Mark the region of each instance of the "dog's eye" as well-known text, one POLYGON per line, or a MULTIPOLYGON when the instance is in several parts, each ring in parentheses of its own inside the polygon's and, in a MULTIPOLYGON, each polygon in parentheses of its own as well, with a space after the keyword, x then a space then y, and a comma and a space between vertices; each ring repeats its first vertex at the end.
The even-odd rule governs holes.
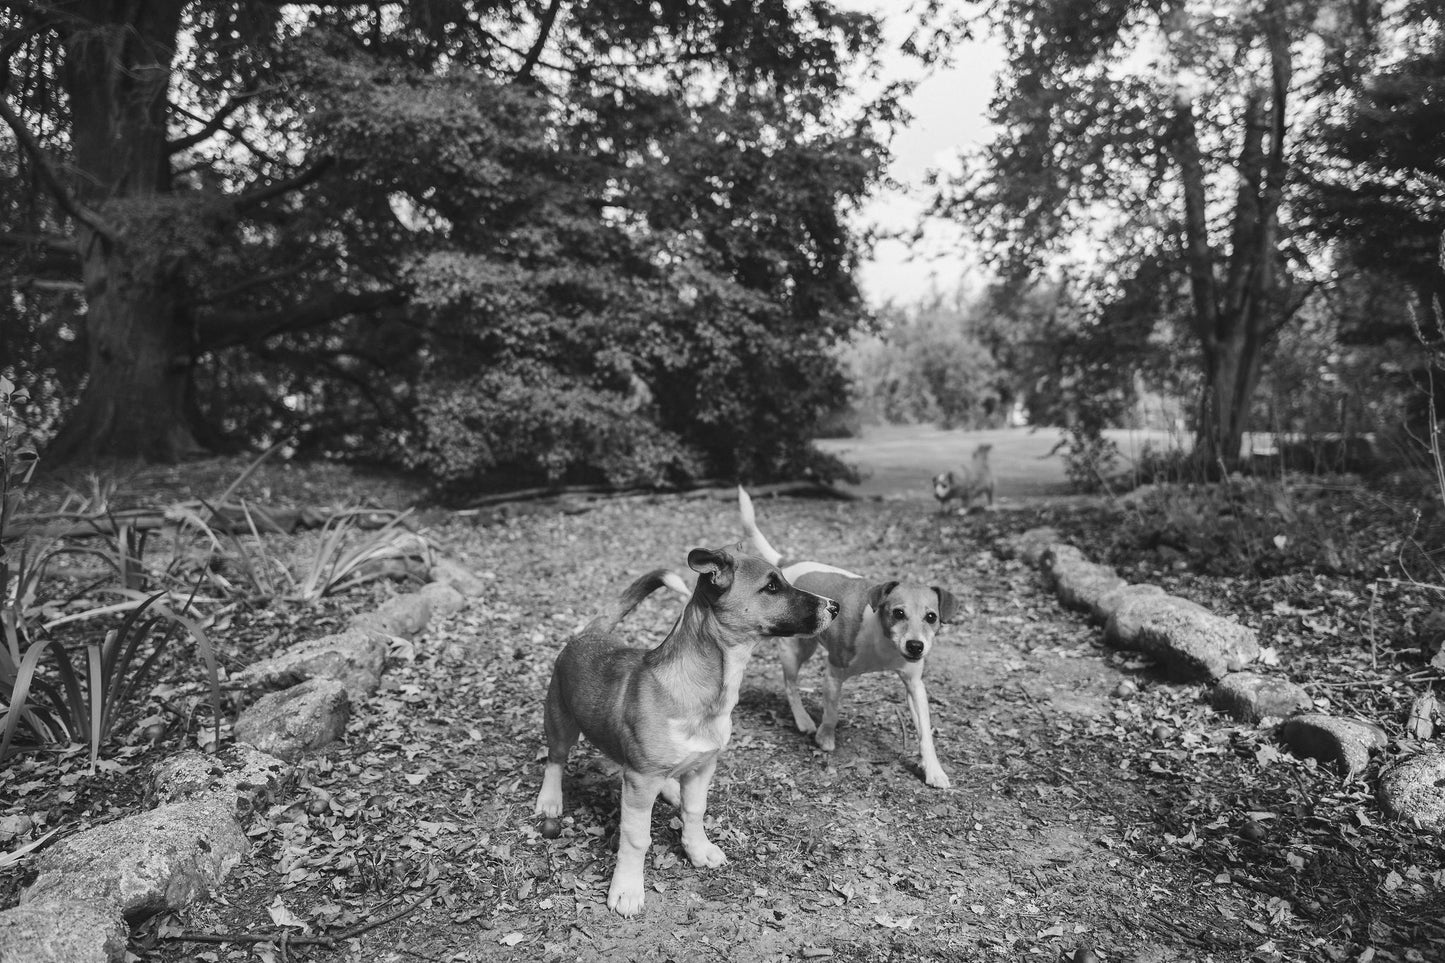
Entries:
POLYGON ((762 591, 772 594, 776 594, 780 588, 776 578, 770 577, 762 587, 762 591))
POLYGON ((932 612, 926 613, 924 618, 927 623, 932 624, 936 622, 938 617, 936 613, 932 612))
POLYGON ((904 620, 907 614, 903 608, 895 608, 892 613, 894 619, 899 620, 904 620))

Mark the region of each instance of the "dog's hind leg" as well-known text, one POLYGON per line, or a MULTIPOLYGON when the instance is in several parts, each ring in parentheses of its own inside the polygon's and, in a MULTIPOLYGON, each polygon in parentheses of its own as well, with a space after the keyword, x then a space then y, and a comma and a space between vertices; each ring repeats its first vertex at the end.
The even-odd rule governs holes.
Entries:
POLYGON ((640 913, 644 903, 643 873, 645 857, 651 842, 650 830, 653 804, 664 780, 655 776, 647 776, 624 770, 621 798, 621 808, 617 862, 610 884, 607 906, 626 918, 640 913))
POLYGON ((684 850, 695 867, 717 867, 727 862, 726 857, 722 850, 708 839, 705 833, 704 822, 709 787, 716 767, 715 755, 711 760, 682 776, 681 783, 683 801, 682 814, 682 842, 684 850))
POLYGON ((544 731, 547 744, 547 761, 534 813, 547 817, 560 817, 563 811, 562 777, 569 753, 579 736, 579 727, 563 700, 559 682, 554 674, 544 706, 544 731))
POLYGON ((935 750, 928 699, 921 672, 899 671, 899 675, 905 686, 909 708, 919 735, 921 761, 926 784, 935 788, 948 788, 951 782, 939 763, 935 750))
POLYGON ((811 733, 816 731, 817 727, 814 721, 803 705, 798 680, 801 668, 811 657, 817 646, 817 640, 812 637, 796 637, 789 639, 783 639, 779 641, 780 660, 783 670, 786 696, 798 731, 802 733, 811 733))

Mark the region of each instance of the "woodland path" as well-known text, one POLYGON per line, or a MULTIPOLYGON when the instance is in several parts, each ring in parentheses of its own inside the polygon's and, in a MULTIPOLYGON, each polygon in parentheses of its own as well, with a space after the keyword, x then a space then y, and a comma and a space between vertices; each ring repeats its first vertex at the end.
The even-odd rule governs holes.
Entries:
MULTIPOLYGON (((1198 687, 1165 683, 1145 665, 1099 647, 1097 631, 1044 595, 1036 573, 991 551, 1015 512, 943 518, 914 502, 759 501, 760 525, 780 549, 882 577, 913 577, 950 587, 964 603, 964 615, 939 637, 926 672, 941 758, 954 787, 935 791, 922 782, 901 685, 892 676, 864 676, 847 685, 838 752, 827 757, 790 726, 776 661, 761 648, 744 683, 731 742, 713 787, 709 831, 731 858, 721 870, 695 870, 681 858, 673 812, 658 803, 644 914, 625 921, 605 909, 617 820, 617 785, 585 743, 571 757, 563 837, 543 840, 531 813, 541 774, 540 704, 552 660, 570 631, 634 576, 661 563, 681 569, 689 547, 731 544, 740 534, 732 502, 669 497, 605 501, 581 513, 538 512, 477 529, 454 524, 439 531, 445 543, 496 588, 468 611, 434 626, 355 715, 345 741, 310 763, 298 794, 330 792, 352 815, 282 813, 252 835, 257 849, 221 896, 189 912, 186 928, 234 931, 262 927, 277 896, 303 919, 376 917, 424 894, 431 903, 334 951, 292 950, 292 958, 378 960, 891 960, 1056 959, 1089 946, 1104 961, 1323 960, 1362 930, 1387 946, 1406 924, 1367 898, 1329 897, 1331 861, 1313 852, 1291 899, 1259 880, 1290 856, 1287 844, 1238 836, 1246 820, 1306 820, 1300 799, 1338 787, 1337 776, 1260 749, 1264 737, 1204 708, 1198 687), (1116 695, 1126 678, 1138 691, 1116 695)), ((658 595, 631 617, 641 643, 658 642, 676 614, 677 600, 658 595)), ((805 690, 818 682, 816 663, 804 671, 805 690)))

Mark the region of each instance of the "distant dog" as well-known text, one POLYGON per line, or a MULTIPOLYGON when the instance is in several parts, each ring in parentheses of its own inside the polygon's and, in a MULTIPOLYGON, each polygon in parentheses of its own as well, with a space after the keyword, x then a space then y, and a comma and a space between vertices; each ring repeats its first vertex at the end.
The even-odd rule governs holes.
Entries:
POLYGON ((682 846, 695 867, 719 867, 727 857, 703 832, 707 795, 719 754, 731 737, 731 717, 747 662, 762 638, 810 634, 825 628, 838 612, 838 603, 792 586, 774 565, 756 557, 698 548, 689 553, 688 565, 700 575, 676 624, 659 646, 650 650, 629 647, 617 630, 619 621, 655 590, 666 585, 687 594, 683 581, 666 570, 656 570, 634 581, 609 612, 593 620, 568 642, 556 660, 543 709, 548 758, 535 812, 553 819, 563 812, 562 774, 570 750, 581 734, 623 769, 618 856, 608 895, 608 906, 625 917, 637 914, 644 904, 643 865, 649 845, 652 808, 658 794, 681 799, 682 846))
MULTIPOLYGON (((921 761, 926 784, 942 789, 951 785, 936 756, 927 695, 923 680, 923 661, 940 626, 952 620, 958 606, 953 595, 944 589, 919 583, 904 583, 894 580, 872 583, 862 576, 818 562, 800 562, 784 566, 782 572, 793 584, 838 600, 842 607, 836 619, 818 633, 799 633, 799 637, 783 640, 780 650, 786 693, 796 726, 802 733, 815 733, 815 743, 826 751, 834 751, 843 683, 854 675, 885 670, 895 672, 904 684, 910 711, 919 735, 921 761), (821 642, 827 653, 822 725, 817 725, 802 704, 798 683, 799 672, 821 642)), ((744 530, 762 557, 773 565, 781 562, 781 555, 758 530, 751 498, 739 487, 739 507, 744 530)))
POLYGON ((940 502, 940 512, 946 511, 950 500, 958 497, 963 508, 968 508, 978 497, 987 495, 987 504, 992 507, 994 500, 995 483, 989 462, 990 444, 980 444, 973 453, 969 465, 941 473, 933 477, 933 490, 935 498, 940 502))

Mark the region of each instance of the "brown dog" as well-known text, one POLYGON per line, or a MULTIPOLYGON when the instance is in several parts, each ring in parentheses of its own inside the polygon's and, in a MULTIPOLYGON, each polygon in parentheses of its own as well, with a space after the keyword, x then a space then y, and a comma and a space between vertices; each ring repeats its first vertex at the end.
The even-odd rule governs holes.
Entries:
MULTIPOLYGON (((919 735, 921 763, 926 784, 938 789, 951 785, 936 756, 927 694, 923 679, 923 661, 940 626, 952 620, 958 605, 950 591, 934 586, 892 580, 874 583, 857 574, 821 563, 808 561, 784 565, 783 574, 800 587, 838 599, 841 608, 837 618, 820 632, 785 640, 780 649, 786 694, 798 731, 815 734, 815 743, 825 751, 834 751, 843 683, 857 674, 879 671, 894 671, 905 686, 909 708, 919 735), (799 671, 821 643, 827 654, 822 723, 816 724, 803 705, 798 684, 799 671)), ((751 500, 744 490, 739 487, 739 506, 744 530, 764 559, 777 565, 783 559, 758 528, 751 500)))
POLYGON ((707 795, 719 755, 731 736, 731 716, 748 659, 762 638, 814 633, 826 627, 838 612, 837 602, 793 587, 775 566, 755 557, 694 548, 687 562, 700 576, 674 628, 654 650, 629 648, 616 630, 621 619, 657 588, 682 584, 667 570, 652 571, 629 586, 611 612, 594 620, 569 641, 557 659, 546 696, 544 718, 548 755, 535 813, 554 818, 563 812, 562 776, 568 754, 580 734, 622 767, 623 779, 617 864, 609 888, 608 907, 626 917, 638 913, 644 904, 643 861, 650 844, 651 811, 656 797, 674 779, 680 783, 683 848, 695 867, 720 866, 727 857, 703 832, 707 795))
POLYGON ((973 453, 969 465, 941 473, 933 477, 933 490, 935 498, 940 502, 940 512, 946 511, 950 500, 958 497, 962 508, 968 508, 978 497, 986 495, 989 507, 993 507, 995 484, 989 461, 990 444, 980 444, 973 453))

